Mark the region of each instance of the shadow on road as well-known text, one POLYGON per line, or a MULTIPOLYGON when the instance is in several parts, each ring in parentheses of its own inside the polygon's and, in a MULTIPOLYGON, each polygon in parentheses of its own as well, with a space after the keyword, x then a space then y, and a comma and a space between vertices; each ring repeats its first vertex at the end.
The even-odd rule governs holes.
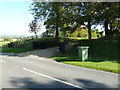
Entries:
POLYGON ((29 88, 28 90, 32 90, 30 88, 44 88, 48 88, 54 85, 55 83, 54 82, 43 84, 45 83, 39 83, 35 81, 30 78, 24 77, 26 78, 16 78, 12 77, 10 81, 10 82, 12 85, 13 86, 20 88, 29 88))
MULTIPOLYGON (((58 90, 59 88, 63 89, 61 88, 67 88, 65 89, 70 88, 70 90, 73 88, 75 87, 73 87, 68 85, 55 81, 51 80, 47 81, 48 80, 44 81, 41 79, 41 83, 40 80, 38 83, 37 81, 32 79, 32 78, 27 77, 21 78, 11 77, 9 82, 10 82, 11 85, 18 88, 22 88, 24 90, 24 89, 27 90, 36 90, 37 88, 37 90, 41 88, 46 89, 44 88, 48 88, 46 90, 50 88, 52 89, 50 90, 58 90)), ((82 90, 81 88, 80 90, 82 90)))
POLYGON ((97 88, 99 87, 100 88, 109 88, 107 86, 101 83, 95 82, 91 80, 86 80, 88 79, 84 80, 86 79, 76 79, 76 81, 82 84, 83 84, 83 86, 90 88, 94 88, 92 87, 97 88))
MULTIPOLYGON (((42 90, 40 89, 45 90, 43 89, 50 90, 85 90, 87 89, 78 89, 68 85, 55 81, 45 81, 41 80, 41 82, 38 82, 34 80, 31 78, 26 77, 22 78, 11 77, 10 82, 10 83, 13 87, 17 87, 17 90, 42 90)), ((107 86, 103 84, 95 82, 90 80, 80 79, 74 79, 77 81, 82 85, 82 87, 88 88, 87 90, 119 90, 116 88, 110 88, 107 86)), ((4 90, 16 90, 16 88, 7 89, 7 88, 5 89, 1 89, 4 90)))
MULTIPOLYGON (((104 84, 96 82, 91 80, 83 79, 74 79, 81 84, 89 90, 119 90, 118 87, 118 85, 115 86, 115 88, 111 88, 108 86, 104 84)), ((113 84, 114 84, 114 83, 113 82, 113 84)))

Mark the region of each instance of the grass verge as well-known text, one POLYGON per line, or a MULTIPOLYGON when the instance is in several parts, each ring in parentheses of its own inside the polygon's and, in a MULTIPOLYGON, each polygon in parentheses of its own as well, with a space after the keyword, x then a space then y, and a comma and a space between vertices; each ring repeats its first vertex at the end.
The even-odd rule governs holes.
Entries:
POLYGON ((112 39, 114 38, 110 39, 107 39, 103 38, 105 39, 89 40, 80 40, 76 42, 79 44, 77 44, 72 48, 68 50, 67 50, 65 54, 58 54, 51 57, 52 58, 58 62, 62 62, 63 63, 72 65, 77 66, 89 68, 99 70, 111 72, 115 73, 119 73, 120 75, 120 70, 119 65, 120 67, 119 48, 119 39, 112 39), (79 46, 89 46, 89 60, 84 62, 80 61, 78 57, 78 52, 77 47, 79 46))
POLYGON ((68 56, 64 54, 65 55, 59 54, 58 54, 54 56, 51 57, 58 62, 62 62, 63 63, 72 65, 77 66, 89 68, 98 70, 107 71, 115 73, 120 73, 118 69, 120 69, 118 67, 120 64, 115 61, 102 61, 98 62, 100 61, 96 62, 95 62, 91 60, 83 62, 78 59, 77 57, 69 56, 68 56))
POLYGON ((7 41, 3 41, 5 42, 0 42, 0 47, 2 47, 1 50, 2 52, 7 53, 12 53, 10 54, 16 53, 20 53, 28 51, 31 51, 31 49, 19 48, 12 47, 10 48, 6 46, 3 45, 6 45, 11 42, 7 41))
POLYGON ((12 48, 4 47, 2 48, 2 52, 7 53, 12 53, 10 54, 19 53, 30 51, 32 50, 29 49, 18 48, 14 48, 10 47, 12 48))

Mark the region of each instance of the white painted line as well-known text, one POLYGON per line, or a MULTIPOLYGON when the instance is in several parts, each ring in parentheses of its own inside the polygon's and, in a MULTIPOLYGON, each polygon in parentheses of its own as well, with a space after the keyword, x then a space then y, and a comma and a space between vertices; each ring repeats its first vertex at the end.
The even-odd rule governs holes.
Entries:
POLYGON ((60 82, 74 87, 76 88, 80 88, 83 89, 83 87, 78 86, 71 83, 67 82, 54 78, 50 76, 48 76, 44 74, 33 71, 25 68, 22 68, 22 69, 33 73, 47 78, 60 82))
POLYGON ((0 59, 0 62, 6 62, 4 61, 0 59))

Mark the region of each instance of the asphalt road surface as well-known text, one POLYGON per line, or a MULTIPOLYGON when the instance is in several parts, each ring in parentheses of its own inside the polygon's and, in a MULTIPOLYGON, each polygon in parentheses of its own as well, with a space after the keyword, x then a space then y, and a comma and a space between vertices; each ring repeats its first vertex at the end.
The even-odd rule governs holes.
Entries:
MULTIPOLYGON (((0 88, 78 88, 84 89, 89 88, 87 89, 94 88, 118 88, 118 74, 101 71, 79 67, 78 67, 57 62, 48 58, 42 57, 22 57, 14 55, 6 54, 2 54, 4 55, 0 55, 0 81, 0 88)), ((28 90, 30 89, 26 89, 28 90)))

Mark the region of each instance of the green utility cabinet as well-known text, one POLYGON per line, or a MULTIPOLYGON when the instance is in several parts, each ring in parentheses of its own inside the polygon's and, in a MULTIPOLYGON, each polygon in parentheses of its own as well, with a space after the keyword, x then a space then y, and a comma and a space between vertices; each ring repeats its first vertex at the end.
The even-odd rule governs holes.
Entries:
POLYGON ((88 51, 89 47, 87 46, 80 46, 76 47, 78 48, 78 55, 80 60, 83 61, 87 60, 88 58, 88 51))

